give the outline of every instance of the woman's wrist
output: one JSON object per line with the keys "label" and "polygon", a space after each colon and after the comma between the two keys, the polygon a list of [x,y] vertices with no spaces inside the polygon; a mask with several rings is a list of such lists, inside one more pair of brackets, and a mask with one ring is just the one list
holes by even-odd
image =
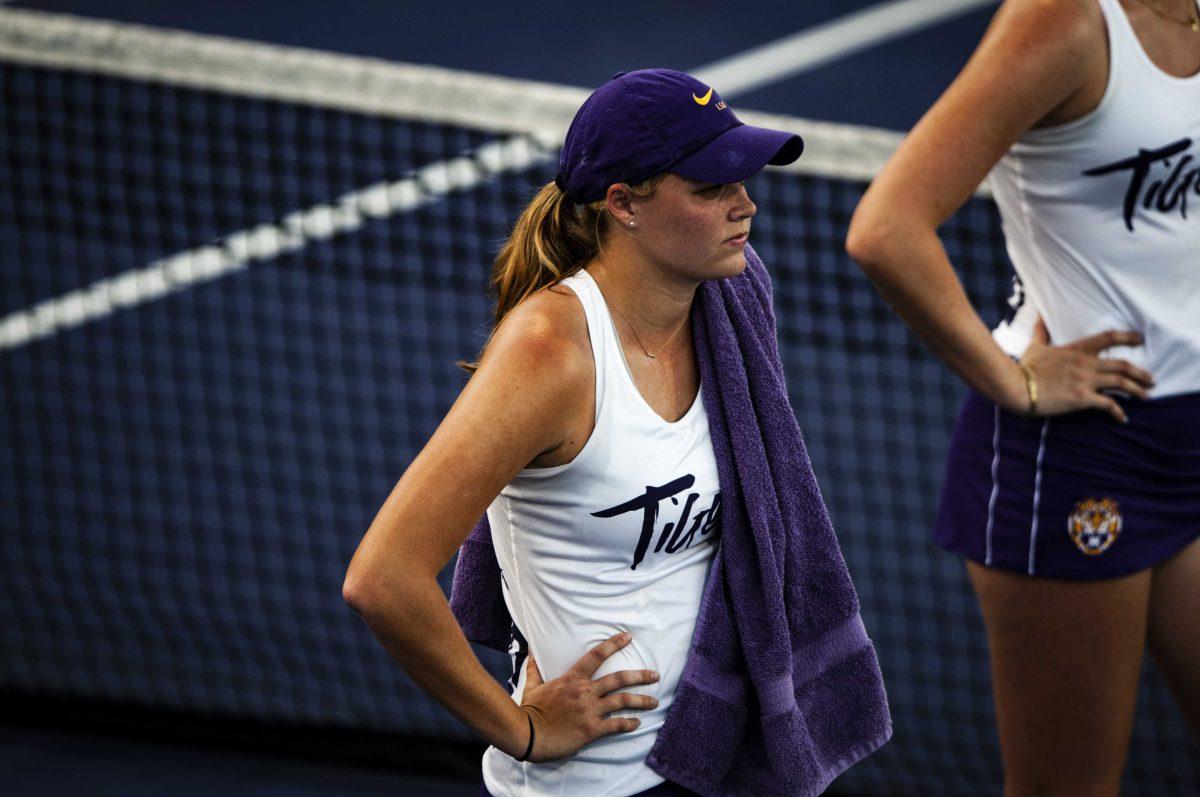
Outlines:
{"label": "woman's wrist", "polygon": [[523,753],[513,757],[518,761],[528,761],[533,753],[536,738],[532,712],[526,711],[522,711],[526,715],[528,727],[528,740]]}
{"label": "woman's wrist", "polygon": [[1038,411],[1038,402],[1039,398],[1037,378],[1030,365],[1018,361],[1018,365],[1024,378],[1027,403],[1026,402],[1025,414],[1032,416],[1036,415]]}
{"label": "woman's wrist", "polygon": [[1036,376],[1028,365],[1005,355],[1005,364],[1003,375],[996,388],[996,393],[991,397],[1002,409],[1015,414],[1025,415],[1030,414],[1031,401],[1030,388],[1030,382],[1026,374],[1033,376],[1036,390]]}
{"label": "woman's wrist", "polygon": [[512,714],[506,719],[506,732],[503,740],[492,745],[498,749],[516,760],[522,760],[528,756],[523,754],[529,744],[532,720],[531,712],[525,708],[514,703]]}

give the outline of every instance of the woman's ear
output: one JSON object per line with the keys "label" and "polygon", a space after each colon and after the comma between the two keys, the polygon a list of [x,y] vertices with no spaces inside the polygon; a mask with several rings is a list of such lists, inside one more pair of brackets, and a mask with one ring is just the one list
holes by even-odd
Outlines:
{"label": "woman's ear", "polygon": [[636,227],[636,208],[633,201],[633,196],[626,183],[615,183],[609,187],[606,196],[606,211],[616,224],[620,227]]}

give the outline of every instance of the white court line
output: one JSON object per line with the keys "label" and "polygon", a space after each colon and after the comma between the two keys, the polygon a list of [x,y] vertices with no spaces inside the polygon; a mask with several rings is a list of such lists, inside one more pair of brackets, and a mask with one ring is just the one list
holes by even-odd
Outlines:
{"label": "white court line", "polygon": [[[0,10],[0,57],[17,62],[90,70],[119,76],[215,89],[406,118],[421,117],[438,110],[429,103],[439,88],[453,100],[446,123],[485,127],[496,121],[494,110],[469,97],[500,94],[501,130],[511,130],[515,120],[537,125],[518,135],[490,143],[465,156],[429,164],[410,177],[362,188],[270,223],[232,233],[211,244],[184,251],[0,317],[0,352],[162,297],[304,247],[307,242],[358,229],[367,221],[413,210],[453,192],[469,189],[498,173],[521,170],[554,157],[574,110],[587,94],[586,90],[276,46],[21,10]],[[820,29],[840,43],[843,56],[885,37],[881,24],[910,31],[973,8],[985,0],[902,0],[854,14],[776,43],[695,70],[708,83],[720,74],[726,98],[765,82],[754,70],[771,68],[778,80],[838,57],[837,48],[813,37]],[[900,133],[748,112],[739,114],[747,123],[793,130],[805,137],[807,153],[789,170],[859,180],[869,180],[899,143]]]}
{"label": "white court line", "polygon": [[467,156],[431,163],[410,176],[390,183],[383,182],[350,192],[332,201],[289,214],[277,223],[264,224],[225,236],[213,244],[190,249],[44,301],[0,319],[0,351],[18,347],[34,340],[108,316],[117,310],[142,304],[190,287],[303,248],[309,242],[356,230],[372,219],[382,219],[419,208],[453,192],[469,189],[504,171],[525,169],[557,152],[562,137],[555,132],[506,138],[478,147]]}
{"label": "white court line", "polygon": [[698,69],[693,74],[706,83],[719,86],[723,97],[746,92],[796,75],[886,41],[973,11],[979,8],[998,4],[999,0],[895,0],[858,11]]}

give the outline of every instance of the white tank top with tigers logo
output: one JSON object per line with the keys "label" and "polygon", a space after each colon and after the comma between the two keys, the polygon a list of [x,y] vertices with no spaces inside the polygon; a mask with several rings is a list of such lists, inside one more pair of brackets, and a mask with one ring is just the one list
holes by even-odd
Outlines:
{"label": "white tank top with tigers logo", "polygon": [[[627,689],[659,698],[657,709],[617,712],[642,720],[637,731],[604,737],[586,746],[571,758],[540,764],[519,762],[491,746],[483,758],[484,783],[495,797],[532,797],[536,795],[633,795],[663,781],[644,761],[671,704],[689,648],[704,586],[720,534],[720,493],[706,410],[699,392],[684,417],[669,423],[650,407],[635,385],[602,293],[585,269],[562,281],[583,303],[595,365],[595,430],[570,464],[520,471],[487,509],[507,607],[547,681],[560,676],[594,646],[623,630],[632,632],[632,642],[605,662],[593,677],[628,669],[653,669],[660,673],[660,682]],[[511,650],[519,677],[512,697],[519,703],[525,687],[524,647],[518,640]]]}
{"label": "white tank top with tigers logo", "polygon": [[1060,344],[1110,329],[1140,331],[1145,345],[1109,349],[1104,356],[1125,358],[1146,369],[1157,379],[1151,397],[1200,391],[1200,74],[1179,78],[1160,70],[1144,50],[1118,0],[1098,0],[1106,21],[1110,55],[1107,87],[1098,106],[1079,120],[1026,132],[997,164],[990,177],[1019,284],[1013,302],[1017,314],[993,332],[1005,352],[1018,357],[1028,345],[1037,315],[1041,314],[1054,343]]}

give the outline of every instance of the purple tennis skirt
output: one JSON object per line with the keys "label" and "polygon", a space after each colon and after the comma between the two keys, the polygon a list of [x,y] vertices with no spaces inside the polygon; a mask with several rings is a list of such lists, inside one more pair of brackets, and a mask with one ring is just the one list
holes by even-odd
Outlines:
{"label": "purple tennis skirt", "polygon": [[1200,535],[1200,392],[1144,401],[1117,397],[1130,420],[1123,425],[1104,412],[1092,410],[1045,418],[1025,418],[1001,409],[987,398],[971,390],[963,405],[951,440],[944,487],[933,537],[939,546],[987,566],[1039,576],[1070,579],[1106,579],[1137,572],[1172,556]]}

